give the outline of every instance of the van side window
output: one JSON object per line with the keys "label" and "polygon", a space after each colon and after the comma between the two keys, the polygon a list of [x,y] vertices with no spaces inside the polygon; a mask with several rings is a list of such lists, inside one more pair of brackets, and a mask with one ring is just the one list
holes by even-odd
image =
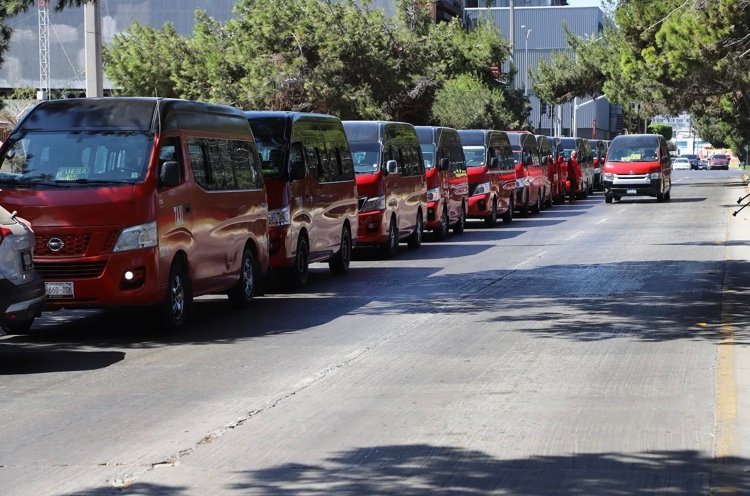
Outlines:
{"label": "van side window", "polygon": [[[174,161],[180,163],[180,182],[184,181],[184,166],[181,159],[181,149],[179,137],[173,137],[165,140],[160,144],[158,157],[159,163],[159,171],[164,163],[168,161]],[[98,150],[96,154],[96,167],[101,165],[104,169],[104,164],[102,163],[100,151]]]}
{"label": "van side window", "polygon": [[213,181],[209,184],[211,190],[232,190],[237,188],[232,168],[229,145],[228,140],[220,139],[207,139],[208,147],[208,163],[211,173]]}
{"label": "van side window", "polygon": [[238,189],[260,189],[263,185],[262,173],[259,162],[256,158],[256,151],[254,145],[246,141],[234,140],[230,142],[231,156],[236,181]]}
{"label": "van side window", "polygon": [[203,145],[200,140],[193,138],[188,138],[187,142],[191,168],[193,177],[197,184],[203,189],[208,190],[211,181],[210,170],[207,169],[206,164],[206,159]]}
{"label": "van side window", "polygon": [[312,145],[306,142],[303,146],[303,150],[305,159],[309,172],[312,177],[316,178],[318,177],[319,163],[319,156],[317,148]]}
{"label": "van side window", "polygon": [[353,180],[355,176],[354,171],[354,165],[352,156],[347,143],[340,147],[341,163],[341,180]]}

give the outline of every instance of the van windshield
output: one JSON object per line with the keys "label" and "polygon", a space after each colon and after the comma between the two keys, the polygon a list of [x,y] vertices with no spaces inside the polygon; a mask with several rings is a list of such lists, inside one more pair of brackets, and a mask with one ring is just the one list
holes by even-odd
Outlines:
{"label": "van windshield", "polygon": [[477,167],[485,165],[485,148],[482,146],[464,146],[463,148],[467,167]]}
{"label": "van windshield", "polygon": [[520,146],[513,146],[512,149],[513,156],[515,163],[521,163],[523,154]]}
{"label": "van windshield", "polygon": [[148,132],[120,131],[83,131],[69,132],[29,132],[12,141],[0,158],[0,183],[45,185],[56,186],[64,185],[109,184],[134,184],[145,180],[153,144],[153,136]]}
{"label": "van windshield", "polygon": [[640,145],[636,144],[631,146],[632,145],[624,143],[621,145],[613,145],[608,152],[608,161],[617,162],[652,162],[658,159],[658,147],[651,145]]}
{"label": "van windshield", "polygon": [[350,148],[354,164],[355,173],[373,173],[378,171],[380,167],[380,145],[376,143],[350,143]]}
{"label": "van windshield", "polygon": [[255,138],[256,144],[261,161],[263,177],[266,178],[283,179],[283,171],[285,143],[282,139],[274,136],[258,136],[256,133]]}
{"label": "van windshield", "polygon": [[434,167],[435,161],[435,156],[434,145],[430,144],[419,144],[422,152],[425,169],[430,169]]}

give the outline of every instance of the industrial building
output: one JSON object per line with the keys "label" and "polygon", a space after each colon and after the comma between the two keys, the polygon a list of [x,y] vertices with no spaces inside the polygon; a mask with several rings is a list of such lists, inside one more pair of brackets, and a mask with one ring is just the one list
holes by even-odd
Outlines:
{"label": "industrial building", "polygon": [[[564,25],[578,36],[600,36],[605,16],[598,7],[569,7],[566,0],[515,0],[514,60],[517,71],[514,83],[518,88],[528,87],[532,108],[530,124],[542,134],[553,134],[551,114],[542,112],[541,102],[533,94],[528,70],[534,70],[540,61],[559,51],[569,51],[564,35]],[[172,3],[143,0],[101,0],[100,5],[103,44],[110,43],[115,34],[123,31],[136,20],[145,25],[160,27],[169,20],[182,35],[191,35],[194,24],[194,10],[201,9],[218,21],[227,21],[232,15],[232,8],[236,0],[180,0],[178,9]],[[83,96],[85,87],[83,9],[70,8],[61,12],[49,11],[49,66],[50,86],[68,96]],[[28,12],[10,19],[8,23],[14,30],[10,47],[0,71],[0,94],[8,95],[17,88],[38,88],[40,84],[40,53],[37,9],[33,6]],[[505,37],[509,37],[509,0],[436,0],[433,13],[437,21],[462,16],[468,26],[483,17],[497,24]],[[620,107],[611,105],[603,98],[589,104],[585,98],[580,100],[577,118],[579,136],[606,139],[621,131]],[[560,122],[563,134],[571,135],[572,103],[562,106]],[[394,14],[395,0],[373,0],[370,8],[381,8],[389,15]],[[112,82],[104,80],[105,92],[112,89]],[[500,69],[507,74],[511,65],[506,64]]]}

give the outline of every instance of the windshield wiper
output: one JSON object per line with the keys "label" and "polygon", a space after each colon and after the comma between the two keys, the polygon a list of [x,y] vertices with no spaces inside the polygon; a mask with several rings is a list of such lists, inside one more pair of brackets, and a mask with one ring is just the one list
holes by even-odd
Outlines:
{"label": "windshield wiper", "polygon": [[22,177],[0,177],[0,184],[8,184],[24,186],[33,186],[40,185],[56,187],[62,187],[66,188],[69,187],[62,184],[56,184],[53,182],[45,182],[52,178],[46,175],[42,175],[38,176],[32,176],[24,178]]}

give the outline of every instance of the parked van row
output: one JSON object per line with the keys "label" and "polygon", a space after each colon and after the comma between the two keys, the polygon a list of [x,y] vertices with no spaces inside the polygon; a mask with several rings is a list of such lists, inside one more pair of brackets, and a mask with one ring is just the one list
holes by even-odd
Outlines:
{"label": "parked van row", "polygon": [[[226,106],[171,99],[145,98],[66,99],[42,102],[21,119],[0,150],[0,205],[19,213],[35,231],[33,264],[43,279],[47,309],[158,305],[168,326],[179,328],[187,321],[194,296],[225,293],[234,306],[245,306],[261,289],[265,274],[271,269],[283,274],[292,288],[306,285],[310,262],[327,262],[333,274],[347,273],[355,246],[375,246],[385,258],[395,256],[401,242],[418,249],[426,229],[438,239],[464,231],[467,218],[483,219],[487,226],[513,221],[514,211],[524,216],[563,200],[570,191],[591,191],[594,181],[587,165],[581,189],[572,188],[566,177],[565,157],[575,148],[591,162],[585,139],[551,139],[526,133],[489,130],[458,130],[383,121],[343,121],[329,115],[289,112],[243,111]],[[34,316],[24,315],[13,327],[30,326]]]}

